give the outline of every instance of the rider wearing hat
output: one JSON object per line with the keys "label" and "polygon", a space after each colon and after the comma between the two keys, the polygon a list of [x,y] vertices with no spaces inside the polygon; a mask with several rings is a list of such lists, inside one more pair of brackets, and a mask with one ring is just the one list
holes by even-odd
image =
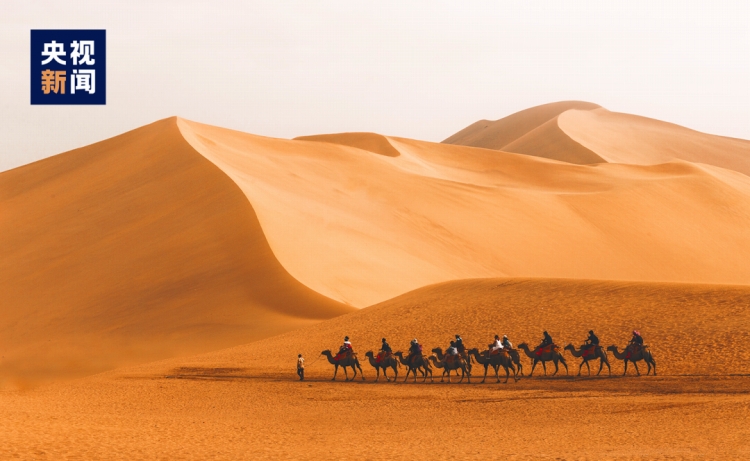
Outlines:
{"label": "rider wearing hat", "polygon": [[455,346],[458,352],[462,354],[465,350],[465,345],[464,347],[463,341],[460,335],[456,334],[455,337]]}
{"label": "rider wearing hat", "polygon": [[507,336],[508,335],[503,335],[503,338],[501,343],[504,348],[508,349],[512,349],[512,344],[509,340]]}
{"label": "rider wearing hat", "polygon": [[342,345],[339,350],[339,354],[343,353],[347,351],[353,351],[353,348],[348,336],[345,336],[344,341]]}
{"label": "rider wearing hat", "polygon": [[410,343],[409,351],[409,355],[408,358],[419,355],[422,355],[422,347],[419,343],[417,339],[415,337]]}

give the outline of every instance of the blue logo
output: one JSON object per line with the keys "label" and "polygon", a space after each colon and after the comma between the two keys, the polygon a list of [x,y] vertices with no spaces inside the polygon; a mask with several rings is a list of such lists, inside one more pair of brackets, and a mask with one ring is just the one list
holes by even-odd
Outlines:
{"label": "blue logo", "polygon": [[106,30],[31,30],[31,105],[106,105]]}

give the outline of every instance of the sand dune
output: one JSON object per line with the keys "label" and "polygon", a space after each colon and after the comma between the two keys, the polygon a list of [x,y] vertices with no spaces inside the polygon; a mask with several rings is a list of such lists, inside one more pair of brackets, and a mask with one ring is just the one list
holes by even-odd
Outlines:
{"label": "sand dune", "polygon": [[[187,141],[237,183],[254,207],[275,256],[294,277],[321,294],[361,308],[432,283],[465,278],[511,276],[750,284],[750,267],[746,263],[750,248],[746,230],[750,224],[750,179],[735,172],[678,161],[652,166],[605,164],[581,166],[529,156],[468,147],[370,135],[327,135],[322,142],[271,139],[181,120],[179,126]],[[386,156],[372,152],[372,139],[398,150],[399,156]]]}
{"label": "sand dune", "polygon": [[750,141],[711,135],[692,130],[673,124],[634,115],[611,112],[603,109],[588,111],[571,110],[560,115],[558,122],[560,129],[582,146],[594,152],[608,162],[649,165],[667,162],[676,159],[697,163],[703,163],[737,171],[750,176]]}
{"label": "sand dune", "polygon": [[736,172],[680,161],[651,166],[604,164],[581,166],[525,155],[361,133],[283,140],[251,135],[179,119],[168,119],[103,142],[0,174],[2,252],[0,285],[6,300],[0,322],[3,375],[85,374],[127,363],[210,350],[268,336],[350,311],[350,306],[365,307],[429,284],[467,278],[504,276],[750,284],[748,228],[750,224],[750,178]]}
{"label": "sand dune", "polygon": [[723,137],[702,133],[669,123],[634,115],[612,112],[590,103],[570,102],[561,102],[530,108],[496,121],[479,121],[446,139],[444,143],[488,148],[542,157],[579,164],[592,164],[605,162],[626,164],[653,165],[678,159],[696,163],[703,163],[737,171],[750,176],[750,141]]}
{"label": "sand dune", "polygon": [[[317,357],[322,349],[336,349],[345,334],[350,336],[356,349],[363,354],[368,350],[377,350],[381,337],[386,336],[395,350],[407,350],[409,341],[416,337],[428,348],[445,347],[455,334],[461,334],[469,347],[486,348],[496,334],[507,334],[515,345],[523,342],[538,344],[547,329],[559,345],[582,344],[589,329],[594,329],[604,345],[625,346],[633,329],[639,329],[657,360],[659,374],[663,376],[728,375],[750,373],[750,348],[746,347],[750,322],[750,286],[732,286],[552,279],[476,279],[450,282],[424,287],[360,311],[249,344],[189,358],[172,360],[131,369],[130,373],[161,374],[192,373],[188,370],[232,368],[234,374],[271,375],[289,372],[297,353],[301,352],[310,359]],[[321,360],[307,371],[311,377],[324,378],[332,376],[333,367]],[[610,354],[613,374],[621,374],[624,366]],[[579,361],[566,353],[571,372],[577,373]]]}
{"label": "sand dune", "polygon": [[358,133],[347,133],[307,136],[298,137],[294,140],[326,142],[341,145],[350,146],[391,157],[398,157],[400,153],[390,142],[386,136],[373,133]]}
{"label": "sand dune", "polygon": [[[748,339],[750,288],[745,287],[560,280],[493,279],[452,282],[419,289],[373,307],[250,344],[208,354],[118,370],[77,382],[19,394],[0,393],[3,417],[0,421],[0,457],[211,459],[432,459],[436,458],[489,459],[501,452],[504,459],[746,459],[750,449],[746,420],[748,416]],[[329,382],[333,367],[315,358],[321,349],[336,347],[346,333],[360,352],[376,348],[382,335],[402,350],[415,335],[428,346],[443,345],[458,331],[470,346],[484,346],[495,333],[508,333],[514,342],[539,340],[542,327],[549,329],[559,343],[581,342],[589,328],[595,328],[605,344],[624,344],[632,327],[640,328],[658,360],[659,377],[619,377],[623,367],[611,357],[614,377],[525,377],[516,383],[458,384],[373,383],[374,370],[363,363],[367,382]],[[294,364],[298,350],[306,354],[308,382],[295,381]],[[572,375],[578,363],[568,355]]]}
{"label": "sand dune", "polygon": [[350,309],[311,290],[289,276],[272,254],[253,210],[242,192],[228,177],[192,149],[178,131],[175,119],[167,119],[96,144],[0,174],[0,292],[3,298],[0,319],[1,376],[35,380],[55,376],[88,374],[115,366],[181,354],[194,353],[246,342],[350,311]]}
{"label": "sand dune", "polygon": [[583,110],[592,110],[600,108],[597,104],[578,101],[564,101],[537,106],[523,110],[496,121],[481,120],[465,128],[443,141],[443,143],[487,148],[508,151],[505,147],[560,115],[566,111],[574,109]]}

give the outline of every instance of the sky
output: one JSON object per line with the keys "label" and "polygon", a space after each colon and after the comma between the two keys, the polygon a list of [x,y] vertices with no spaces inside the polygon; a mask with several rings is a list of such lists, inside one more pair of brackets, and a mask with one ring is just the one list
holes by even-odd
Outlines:
{"label": "sky", "polygon": [[[172,115],[265,136],[288,138],[311,134],[364,131],[438,142],[479,119],[494,120],[532,106],[562,100],[582,100],[597,103],[610,110],[656,118],[713,134],[750,139],[750,1],[523,1],[513,2],[437,1],[231,1],[75,1],[4,1],[0,24],[0,172],[104,139]],[[107,104],[103,106],[31,106],[30,101],[30,29],[107,29]]]}

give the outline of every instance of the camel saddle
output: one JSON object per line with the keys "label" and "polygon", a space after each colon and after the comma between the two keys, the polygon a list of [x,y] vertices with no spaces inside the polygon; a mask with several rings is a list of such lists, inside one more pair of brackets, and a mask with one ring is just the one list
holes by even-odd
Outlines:
{"label": "camel saddle", "polygon": [[461,359],[460,355],[453,355],[449,354],[445,356],[444,361],[445,363],[449,363],[451,364]]}
{"label": "camel saddle", "polygon": [[582,357],[585,358],[590,356],[594,356],[596,353],[597,346],[592,344],[590,344],[582,346],[583,351],[582,352]]}
{"label": "camel saddle", "polygon": [[344,351],[337,354],[334,358],[335,361],[339,361],[346,358],[351,357],[353,354],[353,350],[349,349],[349,350]]}
{"label": "camel saddle", "polygon": [[495,350],[490,350],[490,352],[489,356],[496,356],[502,354],[506,354],[507,356],[507,352],[503,349],[499,349]]}
{"label": "camel saddle", "polygon": [[633,354],[637,354],[648,347],[645,345],[640,345],[632,344],[627,346],[626,351],[626,357],[624,358],[629,359]]}
{"label": "camel saddle", "polygon": [[377,356],[376,359],[376,363],[379,363],[386,359],[390,358],[392,354],[393,353],[388,352],[380,351]]}
{"label": "camel saddle", "polygon": [[540,356],[545,353],[550,353],[554,351],[558,351],[559,347],[555,344],[551,344],[546,346],[540,347],[537,348],[536,352],[535,352],[537,356]]}

